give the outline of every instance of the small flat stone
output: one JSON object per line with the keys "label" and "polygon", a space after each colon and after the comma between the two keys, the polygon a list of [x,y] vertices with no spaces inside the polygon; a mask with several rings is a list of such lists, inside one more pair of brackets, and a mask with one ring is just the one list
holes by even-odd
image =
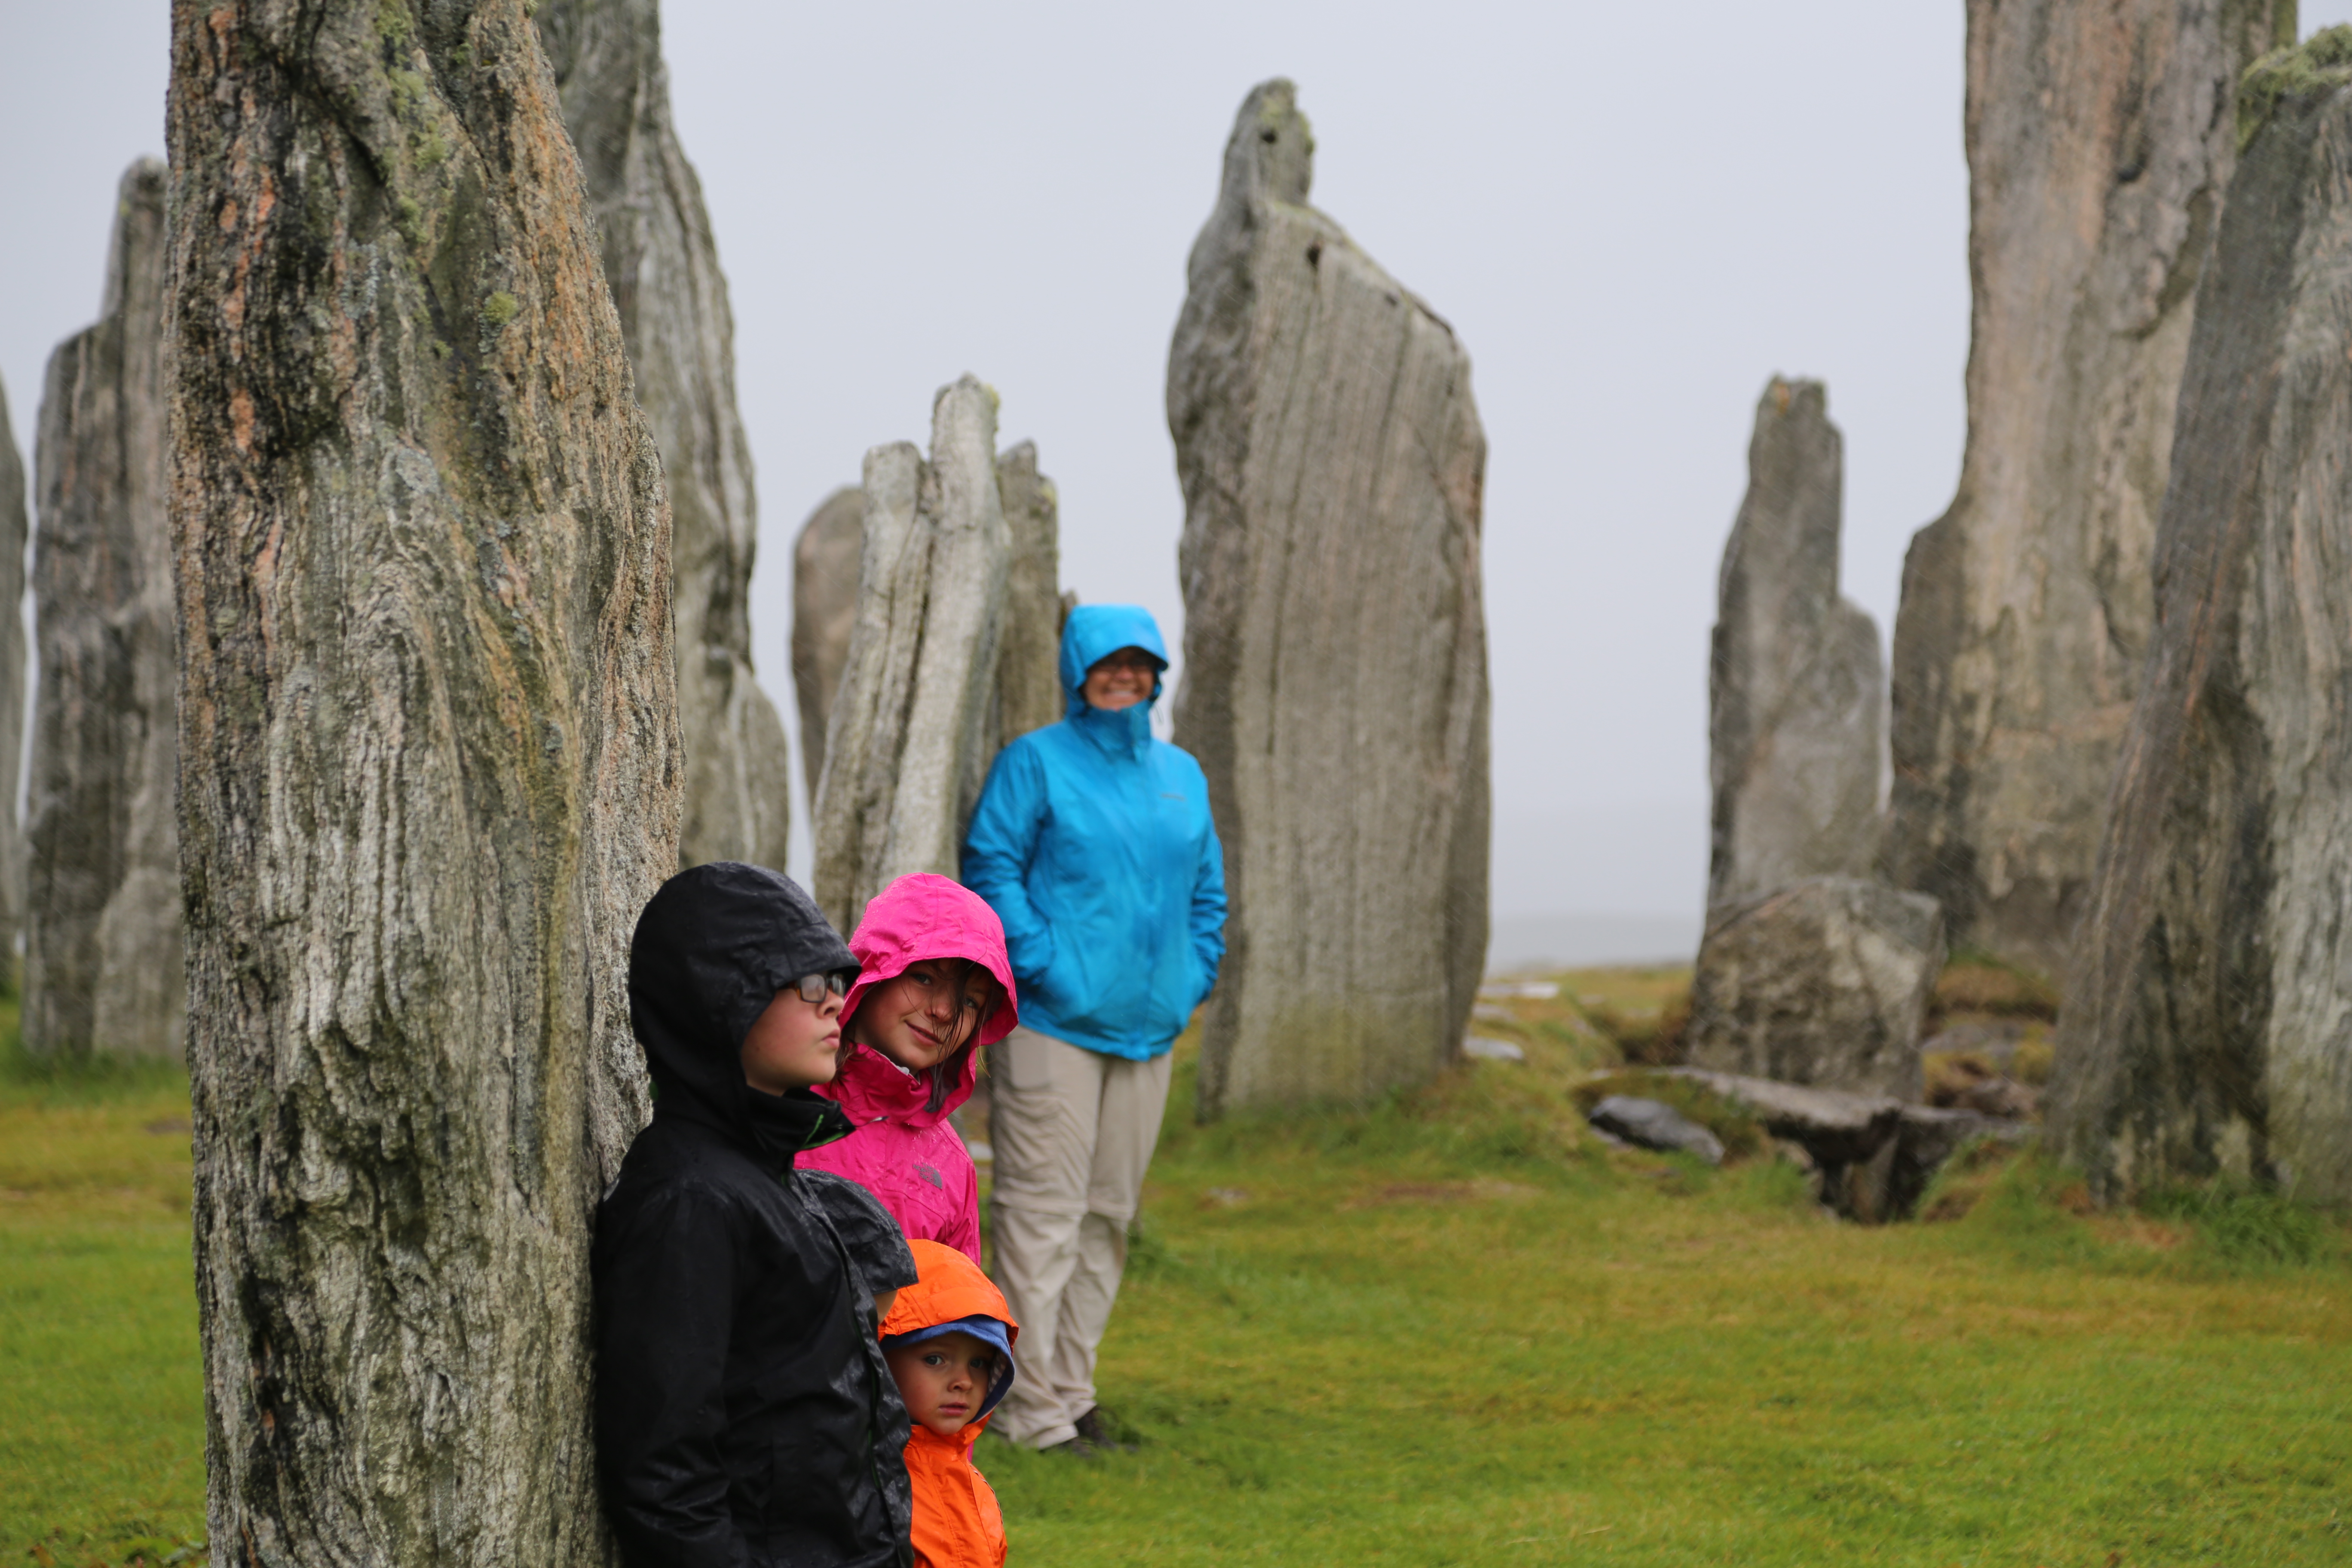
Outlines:
{"label": "small flat stone", "polygon": [[1513,1043],[1490,1037],[1473,1035],[1465,1037],[1463,1044],[1463,1054],[1481,1059],[1507,1062],[1523,1062],[1526,1055],[1520,1047]]}
{"label": "small flat stone", "polygon": [[1721,1165],[1725,1152],[1722,1143],[1712,1132],[1660,1101],[1627,1096],[1611,1096],[1602,1100],[1591,1113],[1588,1121],[1597,1131],[1645,1149],[1692,1153],[1711,1165]]}

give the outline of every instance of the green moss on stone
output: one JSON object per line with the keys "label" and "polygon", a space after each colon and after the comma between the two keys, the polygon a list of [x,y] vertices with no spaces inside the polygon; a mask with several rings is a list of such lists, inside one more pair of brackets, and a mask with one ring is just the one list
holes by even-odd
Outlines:
{"label": "green moss on stone", "polygon": [[512,321],[519,312],[519,303],[510,293],[501,290],[492,294],[483,303],[480,313],[483,323],[492,328],[501,328]]}
{"label": "green moss on stone", "polygon": [[421,74],[404,68],[394,67],[387,71],[392,86],[395,110],[404,115],[415,112],[423,103],[426,91],[426,81]]}
{"label": "green moss on stone", "polygon": [[387,45],[396,48],[404,46],[411,36],[412,23],[405,7],[399,0],[381,0],[375,16],[375,31]]}
{"label": "green moss on stone", "polygon": [[2327,91],[2352,81],[2352,25],[2342,25],[2319,31],[2299,47],[2276,50],[2257,60],[2242,78],[2237,111],[2237,142],[2242,152],[2285,100]]}

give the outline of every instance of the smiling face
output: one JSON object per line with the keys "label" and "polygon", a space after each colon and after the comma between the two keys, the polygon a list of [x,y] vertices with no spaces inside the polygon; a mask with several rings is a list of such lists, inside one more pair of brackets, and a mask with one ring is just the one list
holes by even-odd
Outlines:
{"label": "smiling face", "polygon": [[1154,658],[1140,647],[1129,647],[1115,651],[1089,667],[1080,691],[1084,699],[1093,708],[1115,712],[1150,700],[1159,679],[1160,665]]}
{"label": "smiling face", "polygon": [[885,1347],[886,1357],[912,1421],[943,1436],[954,1436],[975,1417],[985,1400],[996,1374],[999,1352],[984,1341],[958,1331],[901,1346]]}
{"label": "smiling face", "polygon": [[740,1059],[747,1084],[771,1095],[832,1082],[835,1074],[841,1033],[839,1017],[844,997],[827,989],[818,1003],[807,1003],[794,989],[781,990],[747,1033],[740,1047]]}
{"label": "smiling face", "polygon": [[922,1072],[946,1060],[972,1039],[1002,994],[994,979],[982,965],[960,958],[917,961],[899,975],[869,990],[862,998],[853,1022],[853,1037],[910,1072]]}

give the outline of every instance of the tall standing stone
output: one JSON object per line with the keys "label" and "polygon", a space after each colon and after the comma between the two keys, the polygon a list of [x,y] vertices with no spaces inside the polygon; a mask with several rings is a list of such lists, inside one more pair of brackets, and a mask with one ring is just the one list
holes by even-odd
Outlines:
{"label": "tall standing stone", "polygon": [[2060,1041],[2048,1117],[2058,1145],[2109,1199],[2173,1181],[2221,1174],[2277,1184],[2326,1203],[2352,1201],[2352,472],[2344,460],[2352,441],[2352,28],[2335,28],[2252,73],[2242,116],[2252,132],[2221,217],[2216,258],[2200,287],[2157,551],[2158,615],[2146,670],[2122,752]]}
{"label": "tall standing stone", "polygon": [[1058,672],[1060,634],[1064,615],[1059,585],[1058,497],[1053,480],[1038,472],[1035,445],[1024,440],[997,458],[999,494],[1010,541],[997,674],[998,697],[995,748],[1064,718],[1066,704]]}
{"label": "tall standing stone", "polygon": [[547,0],[535,13],[582,163],[641,405],[661,456],[672,516],[679,722],[686,757],[679,858],[687,865],[732,858],[781,868],[786,854],[791,795],[786,739],[777,712],[753,674],[749,598],[758,536],[752,460],[736,404],[731,308],[697,174],[682,151],[672,120],[657,0]]}
{"label": "tall standing stone", "polygon": [[856,487],[844,487],[828,497],[803,524],[795,541],[793,559],[793,618],[790,649],[801,735],[801,751],[811,803],[818,797],[825,756],[826,729],[856,619],[863,540],[864,493]]}
{"label": "tall standing stone", "polygon": [[999,492],[994,447],[997,400],[992,391],[968,374],[936,395],[929,462],[910,442],[877,447],[865,458],[863,547],[856,616],[828,729],[825,768],[816,809],[814,895],[838,929],[850,930],[874,895],[898,877],[919,872],[957,875],[962,833],[996,749],[997,663],[1012,543]]}
{"label": "tall standing stone", "polygon": [[1479,563],[1485,439],[1470,393],[1469,359],[1449,325],[1360,250],[1334,220],[1307,205],[1313,143],[1291,82],[1275,79],[1247,95],[1228,143],[1218,205],[1195,242],[1169,365],[1168,408],[1188,510],[1180,559],[1187,617],[1176,739],[1202,763],[1227,859],[1229,946],[1205,1026],[1201,1095],[1204,1112],[1256,1103],[1364,1100],[1431,1076],[1458,1047],[1485,961],[1488,912],[1488,703]]}
{"label": "tall standing stone", "polygon": [[38,510],[33,583],[40,661],[27,805],[27,935],[24,1029],[26,1050],[37,1057],[180,1056],[184,1034],[179,863],[174,816],[176,671],[166,491],[166,417],[162,380],[167,178],[163,163],[149,158],[131,166],[121,184],[100,322],[58,347],[49,363],[37,449]]}
{"label": "tall standing stone", "polygon": [[172,521],[182,655],[180,817],[188,926],[197,1288],[207,1395],[211,1538],[216,1562],[572,1564],[610,1561],[592,1447],[588,1258],[593,1208],[647,1107],[625,996],[626,946],[642,904],[677,863],[679,763],[669,590],[670,530],[659,456],[636,401],[580,167],[524,0],[268,7],[177,3],[168,110],[172,169]]}
{"label": "tall standing stone", "polygon": [[1710,731],[1713,803],[1709,910],[1736,906],[1811,878],[1865,876],[1876,851],[1885,679],[1876,629],[1869,616],[1838,594],[1842,511],[1842,437],[1826,415],[1826,391],[1820,382],[1772,380],[1759,402],[1749,452],[1749,486],[1721,561],[1710,672]]}
{"label": "tall standing stone", "polygon": [[2237,78],[2260,51],[2294,36],[2294,0],[1968,0],[1965,132],[1971,179],[1972,344],[1968,368],[1969,434],[1958,492],[1947,514],[1916,536],[1906,561],[1894,644],[1892,819],[1885,868],[1898,885],[1938,898],[1956,941],[2056,974],[2093,873],[2105,793],[2139,675],[2152,616],[2151,555],[2195,294],[2235,152],[2230,104]]}
{"label": "tall standing stone", "polygon": [[26,858],[23,831],[16,811],[24,723],[26,650],[22,621],[22,604],[26,584],[24,563],[29,531],[25,500],[26,477],[13,429],[5,386],[0,386],[0,975],[12,973],[17,940],[24,928]]}

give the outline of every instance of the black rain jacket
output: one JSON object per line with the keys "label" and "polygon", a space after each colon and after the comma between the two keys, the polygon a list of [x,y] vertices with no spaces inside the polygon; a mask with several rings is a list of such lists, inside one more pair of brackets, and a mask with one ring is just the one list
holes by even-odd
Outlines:
{"label": "black rain jacket", "polygon": [[793,1153],[848,1135],[853,1127],[836,1106],[803,1089],[777,1098],[750,1089],[740,1073],[740,1043],[778,991],[809,972],[856,972],[856,960],[803,889],[773,870],[720,862],[694,868],[668,880],[642,912],[633,941],[629,984],[633,1023],[657,1090],[655,1112],[600,1206],[592,1258],[596,1317],[596,1444],[606,1507],[630,1568],[890,1568],[909,1563],[910,1488],[901,1458],[909,1423],[880,1352],[869,1293],[824,1204],[793,1177]]}

